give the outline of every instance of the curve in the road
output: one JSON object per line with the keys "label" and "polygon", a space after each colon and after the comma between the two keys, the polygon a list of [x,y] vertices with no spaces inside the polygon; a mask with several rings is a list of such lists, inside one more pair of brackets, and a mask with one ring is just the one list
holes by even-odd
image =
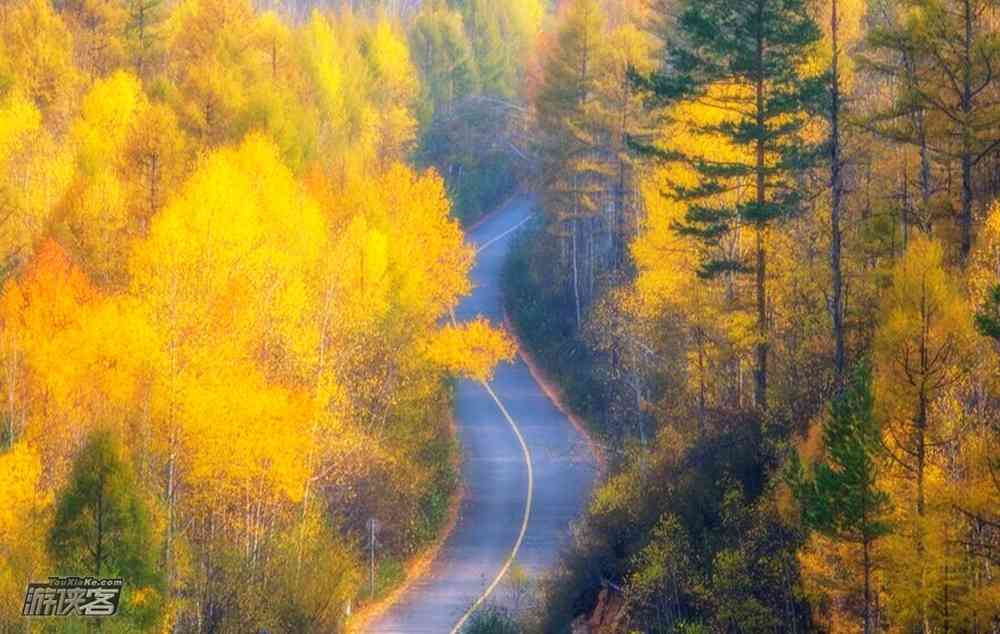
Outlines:
{"label": "curve in the road", "polygon": [[[490,384],[461,380],[456,388],[455,413],[462,453],[462,474],[465,491],[457,523],[425,576],[415,581],[393,606],[366,629],[373,634],[455,634],[486,600],[509,604],[516,600],[497,591],[514,561],[534,580],[553,564],[569,533],[570,523],[579,515],[587,501],[595,474],[595,462],[585,439],[543,392],[522,360],[498,368]],[[455,311],[460,322],[482,314],[498,326],[502,320],[500,278],[512,235],[532,217],[534,202],[530,196],[517,196],[467,234],[467,239],[477,247],[477,261],[471,275],[476,289]]]}
{"label": "curve in the road", "polygon": [[499,398],[486,381],[482,381],[482,386],[486,389],[509,424],[517,437],[522,449],[527,470],[528,484],[523,518],[521,528],[516,541],[504,565],[495,577],[493,581],[464,614],[452,629],[450,634],[457,634],[472,615],[490,596],[494,591],[515,561],[527,529],[531,513],[534,486],[533,481],[533,466],[530,451],[517,425]]}

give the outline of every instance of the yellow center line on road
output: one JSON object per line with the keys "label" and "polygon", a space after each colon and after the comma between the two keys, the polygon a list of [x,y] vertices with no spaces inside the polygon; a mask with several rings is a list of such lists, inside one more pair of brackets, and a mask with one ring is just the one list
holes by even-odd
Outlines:
{"label": "yellow center line on road", "polygon": [[514,432],[521,446],[527,468],[528,482],[528,487],[522,523],[517,539],[505,563],[492,582],[465,613],[451,631],[450,634],[457,634],[472,615],[486,600],[499,584],[514,562],[526,532],[532,507],[533,491],[533,470],[530,452],[524,439],[517,425],[503,404],[487,382],[482,382],[483,386],[495,402]]}
{"label": "yellow center line on road", "polygon": [[515,231],[526,223],[534,216],[531,213],[515,225],[481,245],[476,250],[476,254],[484,250],[491,245]]}
{"label": "yellow center line on road", "polygon": [[[518,426],[498,396],[485,380],[481,384],[494,401],[513,431],[521,447],[527,470],[528,486],[522,522],[518,536],[503,566],[490,584],[463,615],[452,629],[449,634],[458,634],[468,620],[482,605],[494,591],[515,561],[526,532],[532,508],[534,482],[533,477],[533,467],[530,451]],[[517,224],[479,246],[476,250],[477,254],[521,227],[532,218],[533,214],[529,214]],[[452,317],[452,323],[456,324],[453,312]]]}

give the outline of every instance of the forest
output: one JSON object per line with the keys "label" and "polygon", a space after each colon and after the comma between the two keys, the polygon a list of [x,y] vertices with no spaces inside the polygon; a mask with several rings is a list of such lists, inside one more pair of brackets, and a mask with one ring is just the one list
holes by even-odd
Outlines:
{"label": "forest", "polygon": [[[461,482],[451,397],[457,378],[485,379],[517,353],[512,336],[482,319],[458,325],[448,318],[471,287],[475,251],[462,233],[517,190],[532,192],[539,208],[505,264],[503,286],[512,331],[587,427],[607,466],[553,571],[532,586],[524,606],[486,606],[467,632],[679,633],[738,632],[1000,632],[1000,4],[985,0],[0,0],[0,632],[93,631],[92,622],[22,619],[25,585],[52,575],[82,573],[127,578],[121,617],[100,622],[105,632],[337,632],[403,583],[410,562],[443,535]],[[377,553],[368,535],[378,518]]]}
{"label": "forest", "polygon": [[566,0],[542,36],[525,89],[535,114],[542,216],[506,265],[507,304],[518,332],[601,443],[610,467],[555,574],[539,590],[538,607],[519,617],[527,632],[1000,632],[1000,78],[1000,6],[988,0]]}
{"label": "forest", "polygon": [[[427,6],[416,17],[383,7],[257,7],[248,0],[16,0],[0,3],[0,368],[0,632],[94,631],[80,619],[34,621],[20,617],[26,584],[55,574],[126,578],[120,618],[102,623],[102,632],[339,632],[350,612],[400,583],[407,560],[438,537],[457,486],[456,445],[449,420],[452,376],[488,377],[496,363],[514,354],[508,338],[483,321],[452,326],[444,319],[470,287],[471,248],[464,241],[459,218],[472,219],[513,186],[513,166],[498,165],[484,173],[473,145],[441,140],[442,122],[455,107],[499,127],[508,112],[476,100],[510,95],[541,12],[474,1],[455,8]],[[366,525],[379,518],[375,580],[370,579]],[[475,65],[475,45],[491,53],[492,65]]]}

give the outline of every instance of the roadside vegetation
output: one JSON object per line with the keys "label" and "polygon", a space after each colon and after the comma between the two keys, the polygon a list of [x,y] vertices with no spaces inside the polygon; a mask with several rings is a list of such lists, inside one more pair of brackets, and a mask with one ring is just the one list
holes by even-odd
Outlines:
{"label": "roadside vegetation", "polygon": [[[15,0],[0,8],[0,392],[0,632],[40,631],[20,614],[26,584],[58,574],[125,578],[124,617],[104,623],[101,631],[252,632],[332,632],[341,630],[350,611],[401,582],[409,559],[440,535],[457,482],[456,443],[449,426],[452,376],[486,377],[513,352],[509,340],[484,322],[448,327],[443,320],[469,290],[473,252],[464,242],[459,220],[471,220],[513,187],[513,169],[482,167],[517,149],[513,142],[485,155],[449,121],[452,112],[501,124],[516,105],[524,52],[540,26],[541,14],[478,1],[317,9],[291,4],[260,10],[248,0],[62,2]],[[453,76],[458,58],[465,65],[461,89]],[[90,631],[87,624],[66,621],[68,631]],[[368,575],[374,545],[374,586]]]}
{"label": "roadside vegetation", "polygon": [[473,256],[461,232],[521,185],[536,192],[539,213],[516,242],[503,279],[509,315],[519,335],[603,448],[609,468],[555,571],[539,583],[512,576],[510,596],[471,618],[469,632],[998,632],[1000,615],[1000,12],[990,0],[457,0],[252,3],[248,0],[10,0],[0,4],[0,597],[0,633],[38,630],[19,614],[26,582],[62,573],[125,577],[128,618],[105,623],[102,632],[337,632],[357,608],[399,585],[409,559],[440,535],[456,485],[456,446],[448,425],[453,377],[485,378],[514,351],[509,339],[483,321],[449,327],[445,318],[469,290]]}
{"label": "roadside vegetation", "polygon": [[528,92],[534,105],[539,219],[518,244],[505,272],[507,308],[520,337],[605,447],[610,467],[558,568],[520,619],[524,631],[573,632],[995,632],[1000,624],[1000,586],[995,571],[1000,553],[1000,348],[996,289],[1000,287],[999,118],[1000,16],[992,3],[975,0],[659,0],[652,2],[563,1],[541,39]]}

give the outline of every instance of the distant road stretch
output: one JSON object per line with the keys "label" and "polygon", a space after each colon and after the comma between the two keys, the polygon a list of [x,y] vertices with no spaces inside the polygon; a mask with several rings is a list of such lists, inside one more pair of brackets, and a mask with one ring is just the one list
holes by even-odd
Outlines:
{"label": "distant road stretch", "polygon": [[[501,366],[488,386],[463,379],[456,392],[456,419],[463,456],[462,471],[465,494],[457,523],[426,575],[413,583],[397,602],[366,629],[372,634],[450,634],[481,603],[510,603],[511,587],[501,578],[516,548],[516,564],[534,580],[554,563],[569,534],[569,524],[583,512],[596,474],[595,459],[581,435],[545,395],[520,357],[514,363]],[[480,250],[471,277],[476,290],[461,304],[455,316],[461,322],[482,314],[498,326],[502,320],[500,276],[513,236],[534,213],[534,197],[519,195],[469,233],[466,239]]]}

